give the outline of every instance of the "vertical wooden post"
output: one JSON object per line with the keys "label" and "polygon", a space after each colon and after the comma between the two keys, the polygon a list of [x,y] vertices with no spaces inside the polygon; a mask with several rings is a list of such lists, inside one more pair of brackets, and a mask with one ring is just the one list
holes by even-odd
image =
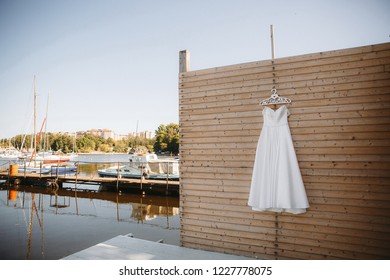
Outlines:
{"label": "vertical wooden post", "polygon": [[270,29],[271,41],[271,46],[272,56],[272,60],[276,59],[275,58],[275,53],[274,38],[274,32],[273,25],[270,25]]}
{"label": "vertical wooden post", "polygon": [[120,171],[120,163],[118,160],[117,175],[117,183],[116,181],[117,194],[119,191],[119,185]]}
{"label": "vertical wooden post", "polygon": [[179,52],[179,73],[187,72],[190,71],[190,52],[187,50],[183,50]]}
{"label": "vertical wooden post", "polygon": [[78,170],[79,162],[76,162],[76,168],[75,183],[75,196],[76,210],[76,214],[77,216],[79,212],[78,211],[78,207],[77,192],[77,186],[78,174]]}
{"label": "vertical wooden post", "polygon": [[140,162],[141,166],[140,167],[141,171],[140,178],[140,189],[142,192],[143,186],[143,175],[144,163],[142,162]]}
{"label": "vertical wooden post", "polygon": [[118,223],[120,221],[119,208],[119,192],[117,192],[116,197],[116,205],[117,215],[117,219]]}
{"label": "vertical wooden post", "polygon": [[77,189],[77,185],[78,175],[79,161],[75,163],[76,168],[75,181],[75,191]]}
{"label": "vertical wooden post", "polygon": [[[271,43],[272,61],[272,66],[273,84],[274,84],[273,87],[274,89],[276,86],[276,81],[275,64],[275,51],[274,36],[274,32],[273,25],[270,25],[270,29]],[[276,109],[276,105],[273,105],[274,109]]]}
{"label": "vertical wooden post", "polygon": [[[37,147],[35,146],[37,145],[36,140],[36,106],[37,97],[36,88],[36,79],[34,74],[34,117],[33,115],[34,121],[34,128],[33,143],[33,149],[32,154],[34,157],[34,167],[36,167],[36,162],[35,160]],[[31,160],[30,161],[31,163]]]}
{"label": "vertical wooden post", "polygon": [[10,182],[11,172],[11,161],[10,159],[8,166],[8,182]]}
{"label": "vertical wooden post", "polygon": [[167,165],[167,170],[166,185],[166,195],[168,195],[169,191],[169,178],[170,168],[169,170],[170,164],[169,166],[170,162],[168,160]]}

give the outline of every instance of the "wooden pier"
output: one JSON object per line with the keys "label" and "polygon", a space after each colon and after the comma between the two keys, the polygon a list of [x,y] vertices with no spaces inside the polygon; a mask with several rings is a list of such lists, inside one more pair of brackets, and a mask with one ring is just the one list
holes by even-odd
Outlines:
{"label": "wooden pier", "polygon": [[115,191],[139,193],[162,194],[175,196],[179,196],[179,188],[180,184],[179,181],[161,180],[135,179],[110,177],[95,177],[72,175],[67,174],[63,175],[26,174],[16,174],[12,175],[8,172],[0,172],[0,179],[6,180],[11,184],[30,185],[46,187],[52,187],[62,188],[65,183],[70,184],[74,184],[76,188],[81,184],[94,185],[99,185],[99,190],[106,191]]}

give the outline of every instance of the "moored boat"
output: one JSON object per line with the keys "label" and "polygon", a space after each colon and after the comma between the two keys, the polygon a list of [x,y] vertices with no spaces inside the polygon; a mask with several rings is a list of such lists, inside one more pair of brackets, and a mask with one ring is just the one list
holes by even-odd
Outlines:
{"label": "moored boat", "polygon": [[37,162],[39,161],[27,162],[25,159],[23,162],[19,162],[19,164],[17,164],[19,173],[28,173],[45,174],[60,175],[77,172],[77,168],[76,164],[72,163],[57,162],[55,163],[47,164],[43,164],[43,161]]}
{"label": "moored boat", "polygon": [[174,159],[155,159],[149,161],[147,166],[148,170],[148,179],[163,180],[178,180],[180,179],[179,172],[179,161]]}
{"label": "moored boat", "polygon": [[50,174],[51,172],[51,170],[49,168],[39,167],[28,166],[18,165],[18,173],[39,174]]}
{"label": "moored boat", "polygon": [[20,151],[13,148],[9,148],[5,149],[2,149],[0,152],[0,160],[4,161],[11,160],[9,161],[16,160],[23,155]]}
{"label": "moored boat", "polygon": [[[119,178],[129,178],[140,179],[141,177],[145,178],[147,177],[147,173],[144,169],[128,165],[121,165],[123,166],[119,166]],[[118,177],[118,167],[113,166],[105,169],[98,170],[98,173],[100,177]]]}
{"label": "moored boat", "polygon": [[130,178],[134,178],[138,179],[143,178],[153,180],[179,180],[179,164],[178,160],[172,159],[158,159],[156,155],[152,154],[153,156],[146,158],[143,156],[136,158],[134,157],[129,160],[129,164],[119,166],[112,166],[105,169],[98,170],[99,177],[109,177]]}
{"label": "moored boat", "polygon": [[72,161],[77,157],[77,154],[54,154],[53,152],[49,151],[47,152],[37,153],[36,157],[35,155],[35,160],[38,161],[42,161],[43,164],[54,164],[67,162]]}
{"label": "moored boat", "polygon": [[56,174],[60,175],[67,174],[71,174],[77,172],[77,167],[75,164],[67,163],[65,164],[47,164],[43,165],[45,168],[50,169],[50,173],[53,175]]}

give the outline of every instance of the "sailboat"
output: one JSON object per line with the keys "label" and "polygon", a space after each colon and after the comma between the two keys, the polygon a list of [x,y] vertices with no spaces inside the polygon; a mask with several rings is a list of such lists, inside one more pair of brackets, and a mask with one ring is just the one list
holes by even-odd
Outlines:
{"label": "sailboat", "polygon": [[69,162],[72,158],[72,156],[62,155],[56,155],[50,152],[43,152],[37,153],[37,144],[39,143],[42,132],[44,126],[47,121],[47,111],[39,133],[36,133],[36,101],[37,97],[36,88],[36,80],[34,75],[34,123],[33,142],[33,146],[31,154],[26,156],[22,159],[23,163],[19,164],[18,168],[18,172],[30,173],[47,174],[52,173],[59,174],[75,172],[77,168],[75,165],[61,165],[65,162]]}

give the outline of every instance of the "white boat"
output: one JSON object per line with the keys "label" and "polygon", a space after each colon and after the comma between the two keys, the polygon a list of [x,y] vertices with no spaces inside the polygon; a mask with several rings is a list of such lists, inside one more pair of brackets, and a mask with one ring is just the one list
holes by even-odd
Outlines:
{"label": "white boat", "polygon": [[43,164],[54,164],[72,161],[78,156],[75,154],[53,154],[50,150],[49,152],[37,153],[36,157],[35,155],[35,160],[39,162],[43,162]]}
{"label": "white boat", "polygon": [[51,172],[52,171],[48,168],[44,167],[39,167],[18,165],[18,173],[23,174],[23,173],[34,174],[50,174]]}
{"label": "white boat", "polygon": [[0,153],[0,160],[18,160],[23,154],[19,151],[13,148],[9,148],[2,150]]}
{"label": "white boat", "polygon": [[77,172],[77,167],[75,164],[71,163],[63,163],[59,164],[44,164],[43,167],[50,170],[50,174],[55,175],[60,175],[67,174],[72,173],[70,174]]}
{"label": "white boat", "polygon": [[[145,169],[134,167],[136,166],[125,165],[123,165],[119,167],[119,178],[132,178],[136,179],[145,178],[147,177],[147,172],[146,174]],[[98,173],[100,177],[118,177],[118,167],[113,166],[105,169],[99,170],[98,169]]]}
{"label": "white boat", "polygon": [[129,164],[119,166],[119,171],[117,166],[112,166],[108,168],[104,169],[98,170],[99,177],[108,177],[131,178],[142,178],[158,180],[179,180],[179,164],[178,160],[172,159],[158,159],[157,155],[153,154],[148,154],[144,155],[136,155],[132,156],[129,160]]}
{"label": "white boat", "polygon": [[158,158],[156,154],[152,153],[148,154],[131,154],[129,159],[130,163],[141,164],[145,164],[152,160],[157,160]]}
{"label": "white boat", "polygon": [[74,164],[68,163],[46,164],[36,163],[35,165],[31,163],[31,164],[24,162],[25,163],[18,164],[18,173],[29,173],[42,174],[61,175],[66,174],[73,173],[77,172],[77,166]]}
{"label": "white boat", "polygon": [[148,172],[148,179],[164,180],[168,179],[169,180],[179,180],[180,176],[179,175],[179,161],[174,159],[155,159],[149,161],[147,166]]}

